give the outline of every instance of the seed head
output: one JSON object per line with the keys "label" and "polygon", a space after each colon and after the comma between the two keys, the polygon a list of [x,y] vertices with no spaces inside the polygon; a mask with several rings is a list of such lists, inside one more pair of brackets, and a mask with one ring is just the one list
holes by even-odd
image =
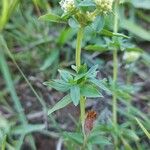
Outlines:
{"label": "seed head", "polygon": [[75,6],[75,4],[74,0],[61,0],[60,3],[59,3],[62,9],[65,13],[68,12],[72,12],[70,11],[74,10]]}
{"label": "seed head", "polygon": [[97,7],[101,13],[106,14],[111,11],[112,11],[112,8],[113,0],[95,0],[95,4],[96,2]]}
{"label": "seed head", "polygon": [[86,135],[88,135],[91,131],[93,128],[94,123],[96,119],[97,115],[95,111],[89,111],[87,114],[85,121],[84,127]]}

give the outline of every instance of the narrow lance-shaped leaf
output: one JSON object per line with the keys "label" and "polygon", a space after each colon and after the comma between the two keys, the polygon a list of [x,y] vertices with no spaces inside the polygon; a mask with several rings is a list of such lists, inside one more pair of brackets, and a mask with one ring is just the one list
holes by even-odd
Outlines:
{"label": "narrow lance-shaped leaf", "polygon": [[121,33],[115,33],[105,29],[104,29],[100,31],[100,34],[106,36],[113,37],[114,36],[126,38],[131,38]]}
{"label": "narrow lance-shaped leaf", "polygon": [[44,129],[45,127],[45,125],[41,124],[37,125],[39,124],[35,125],[30,124],[26,125],[22,125],[18,126],[11,131],[13,134],[19,134],[17,135],[22,134],[28,134],[28,133],[40,131]]}
{"label": "narrow lance-shaped leaf", "polygon": [[43,70],[41,71],[45,70],[53,64],[57,59],[59,55],[59,51],[57,50],[53,50],[51,54],[48,56],[44,62],[44,63],[40,68],[40,70]]}
{"label": "narrow lance-shaped leaf", "polygon": [[81,144],[83,143],[83,135],[81,133],[69,132],[65,132],[63,133],[64,139],[68,140],[66,139],[68,139],[76,143]]}
{"label": "narrow lance-shaped leaf", "polygon": [[89,84],[85,84],[87,85],[82,85],[80,91],[81,89],[81,94],[82,96],[94,98],[99,97],[103,97],[103,95],[96,89],[97,88]]}
{"label": "narrow lance-shaped leaf", "polygon": [[89,45],[84,48],[84,49],[89,51],[93,51],[104,52],[108,51],[108,49],[106,45]]}
{"label": "narrow lance-shaped leaf", "polygon": [[64,80],[66,82],[70,81],[68,80],[73,80],[72,74],[68,71],[64,70],[58,70],[63,81]]}
{"label": "narrow lance-shaped leaf", "polygon": [[48,111],[48,115],[49,115],[58,110],[63,108],[71,103],[71,100],[70,95],[67,95],[64,97],[50,109]]}
{"label": "narrow lance-shaped leaf", "polygon": [[126,19],[122,19],[121,23],[121,27],[125,29],[139,37],[140,37],[145,40],[150,41],[150,32],[147,31],[140,26],[136,24],[135,23],[130,21]]}
{"label": "narrow lance-shaped leaf", "polygon": [[49,87],[54,88],[54,89],[59,91],[64,92],[68,91],[70,87],[70,85],[62,80],[51,80],[53,81],[44,82],[43,84]]}
{"label": "narrow lance-shaped leaf", "polygon": [[66,23],[66,21],[59,16],[55,14],[51,13],[49,13],[44,15],[38,18],[41,20],[48,21],[59,23]]}
{"label": "narrow lance-shaped leaf", "polygon": [[93,79],[90,80],[90,81],[101,89],[105,91],[109,94],[113,93],[106,87],[108,86],[105,86],[103,82],[99,80],[93,78]]}
{"label": "narrow lance-shaped leaf", "polygon": [[147,130],[139,120],[138,118],[135,118],[140,127],[147,136],[150,140],[150,134]]}
{"label": "narrow lance-shaped leaf", "polygon": [[79,104],[80,98],[80,90],[79,86],[76,85],[76,86],[71,87],[70,90],[71,99],[74,105],[77,106]]}

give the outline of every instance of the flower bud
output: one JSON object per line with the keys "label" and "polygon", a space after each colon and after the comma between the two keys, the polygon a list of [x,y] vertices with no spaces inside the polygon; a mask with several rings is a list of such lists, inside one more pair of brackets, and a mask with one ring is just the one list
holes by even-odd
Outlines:
{"label": "flower bud", "polygon": [[60,3],[59,3],[62,9],[65,13],[73,11],[75,8],[75,4],[74,0],[61,0]]}
{"label": "flower bud", "polygon": [[135,61],[140,57],[141,53],[136,51],[132,51],[130,52],[125,52],[123,58],[126,62],[130,63]]}
{"label": "flower bud", "polygon": [[112,8],[113,0],[95,0],[95,2],[100,13],[106,14],[111,11],[112,11]]}

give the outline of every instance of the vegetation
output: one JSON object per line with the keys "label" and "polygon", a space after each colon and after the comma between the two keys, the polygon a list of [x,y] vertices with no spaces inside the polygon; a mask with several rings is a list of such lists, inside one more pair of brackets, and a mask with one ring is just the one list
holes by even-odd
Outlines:
{"label": "vegetation", "polygon": [[150,8],[150,2],[147,0],[142,1],[136,0],[63,0],[59,1],[37,0],[30,1],[12,0],[1,0],[0,5],[0,89],[0,150],[40,149],[90,150],[145,150],[149,148],[150,130],[150,120],[149,101],[150,95],[149,88],[149,77],[150,55],[148,50],[150,38],[149,26],[150,20],[148,16]]}

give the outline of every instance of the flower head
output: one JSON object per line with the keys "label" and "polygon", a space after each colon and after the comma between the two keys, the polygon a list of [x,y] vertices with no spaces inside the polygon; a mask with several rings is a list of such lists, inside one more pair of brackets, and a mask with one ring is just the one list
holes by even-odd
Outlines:
{"label": "flower head", "polygon": [[132,51],[130,52],[125,52],[123,58],[125,61],[130,63],[135,61],[140,57],[141,53],[136,51]]}
{"label": "flower head", "polygon": [[95,0],[95,2],[98,8],[101,13],[106,14],[112,10],[112,8],[113,0]]}
{"label": "flower head", "polygon": [[93,22],[95,20],[96,16],[94,13],[95,12],[91,12],[87,11],[86,14],[87,20]]}
{"label": "flower head", "polygon": [[75,6],[75,4],[74,0],[61,0],[60,3],[60,5],[62,9],[65,13],[68,12],[72,12],[70,11],[74,10]]}

